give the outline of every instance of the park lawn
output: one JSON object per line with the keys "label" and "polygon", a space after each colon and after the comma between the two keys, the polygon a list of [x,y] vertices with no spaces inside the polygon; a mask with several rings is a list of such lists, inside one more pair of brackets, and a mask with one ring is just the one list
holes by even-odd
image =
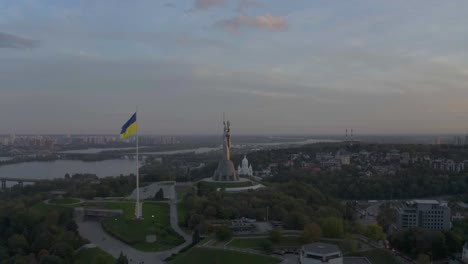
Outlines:
{"label": "park lawn", "polygon": [[[264,238],[235,238],[226,246],[231,247],[232,247],[244,249],[259,249],[262,241],[267,240],[269,239],[266,237]],[[273,247],[277,248],[286,247],[298,247],[304,244],[301,241],[300,237],[284,237],[277,243],[273,243]]]}
{"label": "park lawn", "polygon": [[30,207],[38,210],[41,215],[47,215],[51,210],[55,210],[61,213],[64,212],[71,214],[73,213],[73,208],[65,206],[49,204],[45,204],[44,202],[40,202]]}
{"label": "park lawn", "polygon": [[64,205],[75,204],[80,202],[80,200],[79,199],[71,198],[62,198],[58,199],[51,199],[50,202],[51,204]]}
{"label": "park lawn", "polygon": [[78,252],[74,257],[74,264],[84,264],[97,263],[110,264],[114,264],[116,259],[106,252],[105,252],[99,248],[92,248],[90,249],[83,249]]}
{"label": "park lawn", "polygon": [[195,247],[184,253],[179,255],[172,260],[167,263],[174,264],[183,264],[187,263],[194,264],[216,263],[229,264],[250,263],[261,264],[273,264],[280,263],[281,260],[277,259],[277,258],[253,254],[231,251],[219,249],[215,249],[200,247]]}
{"label": "park lawn", "polygon": [[184,203],[178,203],[177,206],[177,211],[178,223],[181,228],[186,228],[186,220],[185,222],[188,213],[187,210],[183,204]]}
{"label": "park lawn", "polygon": [[[180,236],[171,228],[169,216],[170,212],[169,205],[165,203],[143,203],[143,214],[144,220],[140,221],[133,221],[135,203],[131,202],[122,202],[120,203],[108,203],[107,206],[110,209],[123,209],[123,215],[107,219],[102,222],[104,229],[111,234],[126,243],[142,251],[158,251],[170,249],[184,242],[184,239]],[[146,242],[146,235],[156,235],[157,241],[153,243]]]}
{"label": "park lawn", "polygon": [[192,188],[193,187],[189,186],[177,187],[176,185],[175,189],[176,193],[176,197],[178,200],[182,200],[187,193],[191,192]]}

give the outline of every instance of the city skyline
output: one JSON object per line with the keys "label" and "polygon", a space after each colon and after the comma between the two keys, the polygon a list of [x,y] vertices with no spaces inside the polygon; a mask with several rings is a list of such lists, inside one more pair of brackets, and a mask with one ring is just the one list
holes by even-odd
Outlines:
{"label": "city skyline", "polygon": [[117,134],[123,122],[139,107],[139,124],[142,134],[217,134],[223,111],[227,112],[237,134],[343,134],[346,128],[354,128],[357,134],[465,134],[468,109],[468,72],[465,25],[468,21],[464,11],[468,6],[467,1],[373,1],[367,0],[340,2],[320,1],[293,1],[224,0],[148,1],[123,2],[105,1],[31,1],[0,1],[0,104],[1,134]]}

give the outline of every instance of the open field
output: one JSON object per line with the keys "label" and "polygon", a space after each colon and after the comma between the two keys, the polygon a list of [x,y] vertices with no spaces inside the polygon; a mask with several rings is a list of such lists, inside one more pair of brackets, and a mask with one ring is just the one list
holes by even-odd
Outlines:
{"label": "open field", "polygon": [[55,210],[61,213],[73,214],[73,208],[71,207],[60,205],[46,204],[42,202],[40,202],[31,207],[37,210],[42,214],[45,215],[51,211],[51,210]]}
{"label": "open field", "polygon": [[[169,249],[178,245],[184,242],[184,239],[177,234],[170,226],[169,211],[169,205],[164,203],[143,203],[143,214],[144,220],[138,221],[132,220],[135,204],[133,203],[121,202],[123,203],[107,203],[107,209],[122,209],[124,213],[120,216],[105,220],[102,224],[105,230],[122,241],[142,251],[159,251]],[[152,243],[146,242],[146,235],[156,235],[156,242]]]}
{"label": "open field", "polygon": [[176,186],[175,188],[176,194],[177,199],[180,200],[184,198],[185,194],[189,193],[192,189],[192,187],[190,186],[186,186],[180,187]]}
{"label": "open field", "polygon": [[51,204],[64,205],[75,204],[80,202],[80,200],[79,199],[71,198],[61,198],[57,199],[52,199],[49,201]]}
{"label": "open field", "polygon": [[225,250],[219,249],[215,249],[199,247],[194,247],[185,253],[178,256],[174,259],[167,263],[174,264],[183,264],[187,263],[194,264],[216,263],[229,264],[247,263],[264,264],[275,264],[281,262],[277,258],[253,254],[244,253]]}

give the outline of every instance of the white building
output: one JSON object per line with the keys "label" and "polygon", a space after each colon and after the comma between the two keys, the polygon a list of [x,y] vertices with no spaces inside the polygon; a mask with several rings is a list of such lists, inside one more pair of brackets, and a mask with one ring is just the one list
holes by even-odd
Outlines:
{"label": "white building", "polygon": [[242,167],[240,164],[238,167],[237,174],[240,176],[253,176],[253,170],[251,164],[250,165],[245,155],[242,161]]}
{"label": "white building", "polygon": [[335,155],[335,159],[340,161],[341,165],[350,165],[351,158],[351,154],[348,152],[342,149],[341,149],[337,151]]}
{"label": "white building", "polygon": [[301,264],[321,264],[325,263],[332,264],[343,264],[343,259],[341,251],[338,246],[330,244],[322,243],[318,242],[318,243],[307,244],[302,246],[299,258]]}

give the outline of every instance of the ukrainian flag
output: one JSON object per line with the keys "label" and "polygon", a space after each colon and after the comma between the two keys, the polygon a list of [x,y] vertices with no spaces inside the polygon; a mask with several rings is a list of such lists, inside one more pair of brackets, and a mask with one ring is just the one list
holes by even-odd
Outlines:
{"label": "ukrainian flag", "polygon": [[135,112],[130,119],[122,126],[120,134],[120,138],[123,139],[129,136],[137,131],[136,114]]}

